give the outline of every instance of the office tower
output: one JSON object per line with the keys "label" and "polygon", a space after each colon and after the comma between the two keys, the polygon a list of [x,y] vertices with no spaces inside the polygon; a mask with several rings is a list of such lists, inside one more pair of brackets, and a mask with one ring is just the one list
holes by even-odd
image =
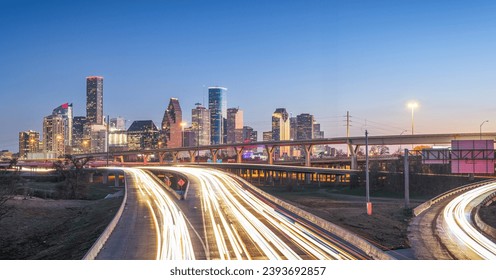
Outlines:
{"label": "office tower", "polygon": [[186,147],[192,147],[196,146],[197,137],[196,136],[196,132],[193,128],[192,125],[191,127],[184,128],[183,135],[183,139],[184,143],[183,146]]}
{"label": "office tower", "polygon": [[91,76],[86,78],[87,86],[87,90],[86,95],[87,99],[86,108],[87,116],[86,114],[88,124],[93,124],[102,125],[104,124],[103,105],[103,77],[95,76]]}
{"label": "office tower", "polygon": [[73,105],[68,103],[64,103],[52,111],[52,115],[59,115],[63,117],[64,121],[65,130],[64,139],[64,144],[66,148],[67,149],[72,146],[73,128]]}
{"label": "office tower", "polygon": [[313,128],[313,139],[323,139],[324,137],[324,131],[321,131],[320,126],[320,124],[315,122],[315,120],[314,119]]}
{"label": "office tower", "polygon": [[297,117],[290,117],[290,139],[292,140],[296,140],[297,138]]}
{"label": "office tower", "polygon": [[263,141],[266,142],[273,141],[272,131],[265,131],[267,132],[263,132]]}
{"label": "office tower", "polygon": [[[283,141],[290,140],[290,126],[289,115],[285,108],[277,108],[272,115],[272,139],[275,141]],[[284,146],[282,147],[277,147],[274,154],[280,157],[289,156],[289,146]]]}
{"label": "office tower", "polygon": [[30,130],[28,131],[20,132],[19,135],[19,158],[27,159],[28,153],[38,153],[39,151],[39,146],[40,138],[39,133],[35,131]]}
{"label": "office tower", "polygon": [[125,118],[121,117],[116,117],[118,118],[111,118],[110,121],[110,129],[121,130],[125,130]]}
{"label": "office tower", "polygon": [[[254,131],[252,127],[248,126],[244,126],[243,129],[243,142],[257,142],[258,140],[258,135],[257,131]],[[271,135],[269,139],[273,138],[272,137]]]}
{"label": "office tower", "polygon": [[239,143],[243,142],[243,111],[238,108],[231,108],[227,109],[227,118],[226,122],[227,132],[227,143]]}
{"label": "office tower", "polygon": [[125,119],[121,117],[116,117],[118,118],[111,118],[109,124],[109,147],[110,151],[122,151],[127,149],[127,133],[125,129]]}
{"label": "office tower", "polygon": [[80,153],[89,152],[89,140],[84,141],[84,130],[86,123],[86,117],[82,116],[77,116],[73,118],[72,135],[72,142],[73,152]]}
{"label": "office tower", "polygon": [[297,123],[296,140],[309,140],[313,139],[314,129],[313,124],[314,126],[314,119],[313,115],[305,113],[303,114],[297,115]]}
{"label": "office tower", "polygon": [[179,102],[177,98],[171,98],[168,106],[164,113],[161,129],[161,135],[162,133],[161,141],[162,142],[161,148],[177,148],[183,146],[183,135],[182,135],[185,124],[182,121],[182,111]]}
{"label": "office tower", "polygon": [[210,111],[201,105],[200,103],[196,103],[196,108],[192,109],[192,128],[196,135],[195,140],[195,146],[203,146],[210,145],[211,130],[210,123]]}
{"label": "office tower", "polygon": [[158,148],[159,136],[159,130],[155,125],[152,120],[140,120],[133,122],[127,131],[127,141],[129,150],[139,150],[154,149]]}
{"label": "office tower", "polygon": [[226,142],[226,128],[227,108],[227,104],[226,93],[227,89],[222,87],[208,87],[209,95],[209,104],[211,127],[211,144],[222,144]]}
{"label": "office tower", "polygon": [[64,137],[65,133],[65,118],[61,115],[50,115],[45,117],[43,121],[43,153],[53,153],[57,156],[63,156],[65,153],[65,141]]}
{"label": "office tower", "polygon": [[85,130],[85,139],[82,141],[86,141],[89,140],[90,144],[90,149],[91,153],[102,153],[107,152],[107,126],[105,125],[93,124],[88,125],[87,123]]}

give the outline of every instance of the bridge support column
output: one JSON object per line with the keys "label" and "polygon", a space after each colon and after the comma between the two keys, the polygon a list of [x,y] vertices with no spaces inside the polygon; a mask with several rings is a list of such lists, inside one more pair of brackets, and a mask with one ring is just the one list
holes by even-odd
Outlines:
{"label": "bridge support column", "polygon": [[244,149],[244,147],[238,147],[240,148],[234,147],[237,157],[236,159],[236,163],[242,163],[242,153]]}
{"label": "bridge support column", "polygon": [[178,156],[179,152],[175,151],[170,152],[172,153],[173,163],[177,163],[178,161]]}
{"label": "bridge support column", "polygon": [[190,162],[193,163],[195,162],[195,152],[197,151],[193,150],[189,150],[191,151],[188,151],[190,158]]}
{"label": "bridge support column", "polygon": [[160,152],[162,153],[158,153],[159,157],[159,162],[161,165],[164,164],[165,154],[167,153],[163,152]]}
{"label": "bridge support column", "polygon": [[212,156],[212,160],[215,164],[217,161],[217,159],[218,153],[220,149],[210,149],[210,151]]}
{"label": "bridge support column", "polygon": [[148,161],[148,156],[150,155],[146,154],[143,154],[143,164],[146,165],[147,165]]}
{"label": "bridge support column", "polygon": [[311,165],[311,152],[313,145],[303,145],[303,147],[305,151],[305,165],[306,167],[310,167]]}
{"label": "bridge support column", "polygon": [[107,172],[103,172],[102,175],[102,182],[103,184],[107,184],[108,182],[109,173]]}
{"label": "bridge support column", "polygon": [[120,173],[116,172],[114,174],[114,187],[119,187],[119,182],[120,184],[119,179],[119,174]]}
{"label": "bridge support column", "polygon": [[93,174],[92,172],[88,174],[88,181],[89,183],[93,183],[94,181],[94,172]]}
{"label": "bridge support column", "polygon": [[273,163],[274,150],[276,146],[271,146],[265,145],[265,148],[268,155],[268,164],[270,165],[274,164]]}

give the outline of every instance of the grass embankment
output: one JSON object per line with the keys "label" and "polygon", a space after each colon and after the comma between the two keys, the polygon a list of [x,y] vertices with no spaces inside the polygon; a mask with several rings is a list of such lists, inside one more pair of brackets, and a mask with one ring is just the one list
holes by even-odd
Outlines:
{"label": "grass embankment", "polygon": [[[19,196],[9,201],[10,205],[14,206],[14,210],[0,221],[0,259],[12,259],[16,260],[27,259],[51,259],[62,260],[81,259],[103,231],[114,216],[122,201],[122,197],[109,199],[102,199],[107,195],[123,189],[100,184],[92,184],[87,187],[86,200],[50,199],[31,197]],[[32,190],[36,190],[35,194],[55,194],[60,183],[40,182],[27,182],[23,187]]]}
{"label": "grass embankment", "polygon": [[[386,197],[371,196],[371,200],[373,204],[373,214],[370,216],[366,214],[365,192],[359,189],[350,189],[345,187],[333,188],[326,188],[306,187],[302,190],[289,192],[283,190],[285,188],[261,187],[261,189],[289,202],[298,207],[355,233],[366,239],[378,247],[384,250],[389,250],[406,248],[410,247],[407,236],[407,228],[410,215],[404,208],[404,200],[399,198],[385,192]],[[414,207],[419,204],[418,200],[410,204]]]}

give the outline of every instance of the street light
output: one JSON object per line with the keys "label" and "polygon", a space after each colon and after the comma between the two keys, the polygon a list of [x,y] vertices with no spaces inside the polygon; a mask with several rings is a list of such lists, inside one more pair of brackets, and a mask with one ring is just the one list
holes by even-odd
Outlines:
{"label": "street light", "polygon": [[480,140],[482,140],[482,127],[484,123],[489,122],[489,120],[487,120],[483,121],[480,125]]}
{"label": "street light", "polygon": [[408,104],[408,108],[411,108],[411,118],[412,132],[412,136],[414,133],[414,109],[418,107],[418,103],[414,101],[413,102],[409,102]]}

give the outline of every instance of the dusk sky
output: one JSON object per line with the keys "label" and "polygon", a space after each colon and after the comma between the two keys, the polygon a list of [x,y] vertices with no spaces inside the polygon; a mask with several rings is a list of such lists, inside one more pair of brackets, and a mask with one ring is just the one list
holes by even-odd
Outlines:
{"label": "dusk sky", "polygon": [[121,116],[130,121],[151,119],[159,126],[170,97],[178,97],[186,120],[191,124],[191,110],[196,102],[207,103],[207,86],[227,86],[228,107],[238,107],[244,111],[244,123],[258,131],[260,140],[263,132],[271,129],[271,114],[279,107],[284,107],[295,116],[301,113],[312,113],[321,125],[326,137],[345,136],[345,115],[348,110],[352,116],[352,135],[362,135],[366,128],[371,135],[400,134],[404,130],[411,132],[411,113],[406,104],[411,100],[417,100],[420,106],[415,110],[415,133],[458,132],[479,132],[479,125],[485,120],[483,131],[496,131],[496,1],[262,1],[189,1],[185,0],[135,1],[0,1],[0,150],[18,151],[18,132],[31,129],[41,132],[43,117],[49,115],[55,107],[67,102],[74,103],[74,116],[85,115],[86,89],[85,77],[95,75],[104,76],[104,113],[112,117]]}

